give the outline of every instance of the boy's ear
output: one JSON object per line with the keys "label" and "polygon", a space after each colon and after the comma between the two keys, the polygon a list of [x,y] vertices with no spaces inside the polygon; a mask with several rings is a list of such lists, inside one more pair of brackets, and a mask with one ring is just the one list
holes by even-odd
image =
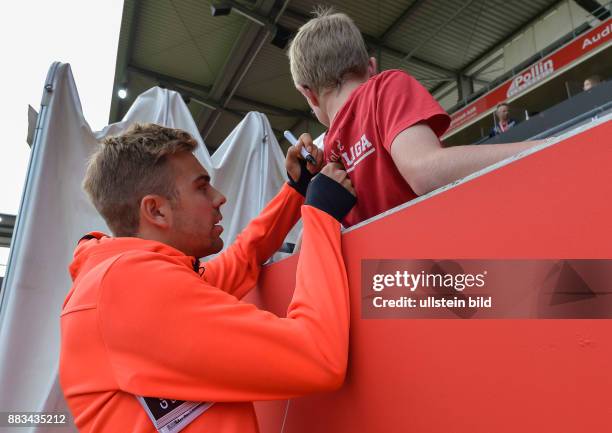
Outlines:
{"label": "boy's ear", "polygon": [[368,78],[373,76],[377,74],[378,72],[378,68],[377,61],[375,57],[370,57],[368,61]]}
{"label": "boy's ear", "polygon": [[319,103],[318,96],[315,92],[308,87],[307,86],[297,85],[296,87],[299,92],[308,100],[310,106],[313,107],[319,107]]}

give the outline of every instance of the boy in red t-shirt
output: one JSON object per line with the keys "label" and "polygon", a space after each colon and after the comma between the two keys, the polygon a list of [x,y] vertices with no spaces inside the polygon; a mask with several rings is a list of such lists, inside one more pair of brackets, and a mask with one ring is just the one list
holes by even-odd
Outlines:
{"label": "boy in red t-shirt", "polygon": [[327,161],[340,161],[344,166],[357,193],[357,204],[342,222],[346,226],[353,225],[521,151],[537,143],[533,142],[442,148],[439,138],[449,126],[450,118],[423,86],[409,74],[399,70],[390,70],[377,74],[376,60],[369,57],[360,31],[346,14],[323,11],[301,27],[290,46],[289,55],[292,76],[296,87],[306,99],[320,122],[329,128],[324,139],[324,153]]}

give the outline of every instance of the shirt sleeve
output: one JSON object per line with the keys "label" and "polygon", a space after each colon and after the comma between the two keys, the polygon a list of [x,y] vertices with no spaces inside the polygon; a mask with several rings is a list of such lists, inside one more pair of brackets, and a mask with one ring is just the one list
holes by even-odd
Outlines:
{"label": "shirt sleeve", "polygon": [[380,78],[380,83],[376,93],[376,119],[384,146],[389,152],[394,139],[402,131],[420,122],[426,122],[438,137],[445,133],[450,124],[450,117],[430,94],[415,78],[401,71],[390,71]]}
{"label": "shirt sleeve", "polygon": [[202,276],[206,281],[240,299],[256,284],[262,264],[279,249],[290,230],[298,221],[300,214],[300,207],[304,201],[304,197],[285,183],[280,191],[261,212],[259,216],[252,220],[227,249],[217,257],[203,265],[205,270]]}
{"label": "shirt sleeve", "polygon": [[244,302],[206,283],[187,267],[169,257],[154,253],[125,254],[113,264],[102,283],[98,314],[99,328],[120,390],[137,395],[193,401],[245,401],[288,398],[308,393],[338,388],[343,382],[347,364],[349,313],[347,276],[341,253],[340,224],[330,216],[310,206],[302,206],[304,226],[303,244],[297,267],[296,287],[285,319]]}

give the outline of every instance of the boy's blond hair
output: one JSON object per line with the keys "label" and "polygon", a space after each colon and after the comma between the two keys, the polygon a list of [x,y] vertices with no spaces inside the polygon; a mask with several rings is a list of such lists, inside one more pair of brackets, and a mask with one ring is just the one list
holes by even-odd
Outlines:
{"label": "boy's blond hair", "polygon": [[164,196],[173,202],[177,196],[174,179],[175,175],[168,165],[168,156],[183,152],[193,152],[198,143],[185,131],[152,124],[135,124],[119,136],[109,137],[104,140],[101,147],[90,159],[83,184],[85,190],[95,207],[102,216],[115,236],[134,236],[138,233],[140,218],[140,203],[143,197],[149,194],[154,194]]}
{"label": "boy's blond hair", "polygon": [[340,85],[347,74],[352,74],[358,77],[366,76],[368,65],[368,53],[362,35],[352,19],[343,13],[335,13],[331,8],[315,10],[315,17],[303,25],[298,31],[289,48],[288,55],[294,84],[306,87],[318,93],[322,90]]}

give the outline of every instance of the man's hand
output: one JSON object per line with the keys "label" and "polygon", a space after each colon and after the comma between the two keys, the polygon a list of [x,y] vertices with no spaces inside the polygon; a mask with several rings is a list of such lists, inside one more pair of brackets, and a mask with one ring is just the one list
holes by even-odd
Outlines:
{"label": "man's hand", "polygon": [[339,163],[328,163],[312,181],[308,189],[306,196],[305,204],[319,209],[327,213],[341,222],[356,203],[356,194],[347,173]]}
{"label": "man's hand", "polygon": [[[301,175],[302,166],[306,167],[312,178],[312,176],[320,171],[323,164],[323,151],[314,144],[312,138],[309,133],[305,133],[300,136],[297,144],[289,148],[286,157],[286,169],[288,174],[294,182],[298,182]],[[301,155],[301,149],[304,147],[309,154],[313,156],[316,162],[316,165],[314,165],[304,159]]]}
{"label": "man's hand", "polygon": [[324,166],[320,173],[323,174],[340,184],[354,196],[356,196],[356,193],[353,187],[350,179],[347,173],[342,165],[336,162],[332,162]]}

